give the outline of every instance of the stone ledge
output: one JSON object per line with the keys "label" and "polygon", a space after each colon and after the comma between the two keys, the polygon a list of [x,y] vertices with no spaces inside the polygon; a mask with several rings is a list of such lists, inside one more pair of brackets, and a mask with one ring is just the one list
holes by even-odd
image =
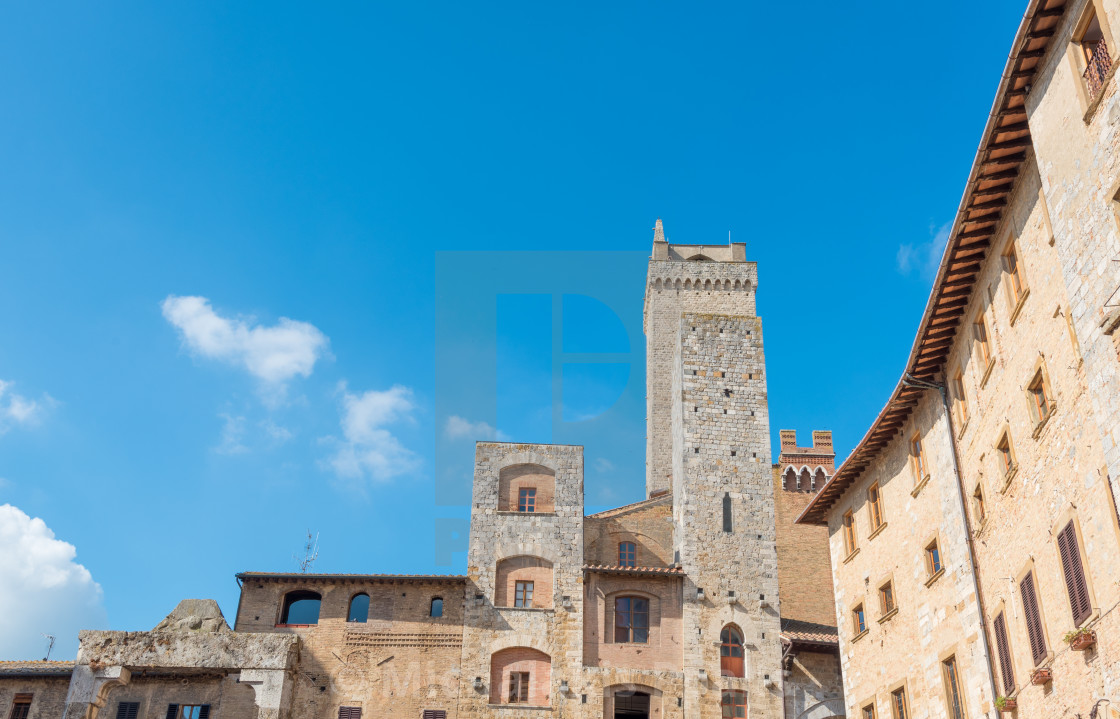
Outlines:
{"label": "stone ledge", "polygon": [[133,632],[85,630],[79,632],[80,646],[77,663],[143,668],[268,669],[287,669],[300,641],[297,635],[286,633],[253,633]]}

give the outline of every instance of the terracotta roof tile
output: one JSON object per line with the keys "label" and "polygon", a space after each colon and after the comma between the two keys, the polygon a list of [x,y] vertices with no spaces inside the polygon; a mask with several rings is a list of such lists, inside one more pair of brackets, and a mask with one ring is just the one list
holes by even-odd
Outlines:
{"label": "terracotta roof tile", "polygon": [[785,641],[821,644],[838,645],[838,633],[837,628],[833,626],[782,618],[781,623],[781,636]]}
{"label": "terracotta roof tile", "polygon": [[239,579],[262,579],[327,580],[365,580],[398,579],[411,580],[434,581],[464,582],[468,579],[466,575],[433,575],[411,574],[364,574],[342,573],[294,573],[272,572],[242,572],[235,575]]}
{"label": "terracotta roof tile", "polygon": [[599,565],[584,565],[583,569],[587,571],[639,575],[651,575],[682,576],[686,575],[680,567],[626,567],[618,565]]}
{"label": "terracotta roof tile", "polygon": [[71,661],[0,661],[0,676],[70,676],[75,666],[75,662]]}

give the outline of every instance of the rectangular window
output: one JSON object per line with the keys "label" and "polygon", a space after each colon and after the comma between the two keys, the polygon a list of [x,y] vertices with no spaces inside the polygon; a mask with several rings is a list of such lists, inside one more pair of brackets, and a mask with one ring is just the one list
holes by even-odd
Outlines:
{"label": "rectangular window", "polygon": [[621,542],[619,545],[619,566],[632,568],[636,566],[636,545],[632,542]]}
{"label": "rectangular window", "polygon": [[982,365],[985,370],[992,364],[992,360],[986,324],[983,314],[980,314],[977,318],[973,325],[973,334],[978,350]]}
{"label": "rectangular window", "polygon": [[852,609],[853,629],[857,636],[861,634],[867,630],[864,608],[861,603]]}
{"label": "rectangular window", "polygon": [[943,680],[945,687],[947,706],[949,714],[949,719],[965,719],[964,704],[960,687],[957,664],[954,655],[942,661],[942,668]]}
{"label": "rectangular window", "polygon": [[1032,418],[1037,426],[1049,418],[1051,410],[1049,394],[1044,375],[1041,369],[1035,374],[1028,386],[1027,391]]}
{"label": "rectangular window", "polygon": [[856,549],[856,539],[853,512],[850,510],[843,515],[843,527],[845,546],[847,555],[851,555]]}
{"label": "rectangular window", "polygon": [[362,708],[358,707],[346,707],[344,706],[339,708],[338,719],[361,719],[362,713]]}
{"label": "rectangular window", "polygon": [[1000,472],[1005,476],[1009,474],[1015,467],[1015,462],[1009,434],[1005,432],[1001,437],[996,446]]}
{"label": "rectangular window", "polygon": [[1021,600],[1024,611],[1024,616],[1034,665],[1038,666],[1046,659],[1048,653],[1037,594],[1032,570],[1019,582]]}
{"label": "rectangular window", "polygon": [[182,705],[170,704],[168,708],[167,719],[209,719],[210,713],[210,705],[206,704],[198,705]]}
{"label": "rectangular window", "polygon": [[968,421],[968,408],[962,372],[959,369],[955,374],[952,381],[952,388],[956,406],[958,423],[962,426]]}
{"label": "rectangular window", "polygon": [[901,687],[891,692],[892,719],[909,719],[909,710],[907,697],[905,687]]}
{"label": "rectangular window", "polygon": [[871,524],[872,531],[878,529],[883,523],[883,519],[880,488],[878,483],[874,483],[868,490],[868,500]]}
{"label": "rectangular window", "polygon": [[996,617],[993,623],[996,647],[1000,665],[1000,672],[1005,696],[1011,696],[1015,690],[1015,681],[1005,617],[1004,613],[1000,612]]}
{"label": "rectangular window", "polygon": [[1015,244],[1011,243],[1003,256],[1004,266],[1008,280],[1008,297],[1013,310],[1019,305],[1025,295],[1026,286]]}
{"label": "rectangular window", "polygon": [[1084,569],[1081,557],[1075,525],[1072,521],[1058,534],[1059,552],[1073,620],[1075,626],[1079,627],[1088,619],[1092,612]]}
{"label": "rectangular window", "polygon": [[511,672],[510,675],[508,698],[508,703],[528,703],[529,699],[529,690],[530,672]]}
{"label": "rectangular window", "polygon": [[1090,10],[1089,14],[1083,21],[1083,29],[1076,41],[1079,46],[1082,74],[1090,100],[1095,100],[1103,88],[1104,81],[1112,66],[1113,61],[1110,55],[1100,22],[1094,10]]}
{"label": "rectangular window", "polygon": [[910,448],[911,462],[915,480],[915,484],[919,484],[924,481],[928,474],[927,465],[924,456],[924,452],[920,435],[916,434],[911,438]]}
{"label": "rectangular window", "polygon": [[972,495],[975,518],[978,525],[983,523],[986,518],[986,508],[983,490],[981,482],[977,484]]}
{"label": "rectangular window", "polygon": [[649,599],[638,597],[620,597],[615,599],[615,643],[648,643],[649,623]]}
{"label": "rectangular window", "polygon": [[861,713],[862,719],[876,719],[875,705],[873,703],[867,705],[863,707]]}
{"label": "rectangular window", "polygon": [[27,693],[14,694],[12,710],[10,714],[10,719],[28,719],[30,712],[30,707],[32,702],[33,694]]}
{"label": "rectangular window", "polygon": [[935,539],[925,548],[926,566],[928,574],[932,577],[942,570],[942,561],[937,540]]}
{"label": "rectangular window", "polygon": [[528,607],[532,607],[532,602],[534,582],[530,581],[517,581],[515,584],[515,595],[514,606],[523,608]]}
{"label": "rectangular window", "polygon": [[518,511],[531,513],[535,512],[535,506],[536,488],[522,488],[519,490],[518,507]]}
{"label": "rectangular window", "polygon": [[881,612],[884,616],[896,608],[892,582],[888,581],[879,588],[879,593]]}
{"label": "rectangular window", "polygon": [[747,715],[746,692],[737,690],[731,691],[724,690],[722,693],[721,703],[722,713],[722,719],[744,719]]}
{"label": "rectangular window", "polygon": [[139,702],[119,702],[116,715],[116,719],[137,719],[139,710]]}
{"label": "rectangular window", "polygon": [[422,719],[447,719],[447,714],[446,710],[424,710],[422,715]]}

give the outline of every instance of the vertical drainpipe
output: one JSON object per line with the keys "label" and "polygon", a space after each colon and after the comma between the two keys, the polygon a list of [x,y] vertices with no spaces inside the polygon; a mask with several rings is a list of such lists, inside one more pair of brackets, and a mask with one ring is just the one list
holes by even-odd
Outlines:
{"label": "vertical drainpipe", "polygon": [[972,571],[973,586],[977,599],[982,641],[993,706],[996,698],[1000,695],[997,690],[993,666],[993,658],[991,653],[983,597],[980,590],[971,524],[965,499],[965,491],[960,469],[959,453],[950,403],[944,385],[929,382],[915,378],[907,372],[903,377],[903,383],[910,386],[928,390],[936,390],[940,395],[946,415],[951,453],[960,509],[965,528],[970,567]]}

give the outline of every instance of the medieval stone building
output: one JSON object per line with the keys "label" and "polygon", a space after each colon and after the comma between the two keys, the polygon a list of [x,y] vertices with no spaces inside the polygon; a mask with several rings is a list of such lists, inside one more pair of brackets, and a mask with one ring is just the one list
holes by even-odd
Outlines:
{"label": "medieval stone building", "polygon": [[476,447],[467,575],[461,576],[325,575],[248,572],[238,575],[242,590],[233,632],[212,603],[188,600],[151,632],[83,632],[77,663],[0,663],[0,707],[12,705],[15,717],[154,719],[349,719],[584,718],[709,719],[739,717],[821,719],[844,714],[826,531],[793,522],[834,471],[831,432],[814,432],[812,446],[798,448],[795,433],[782,431],[779,462],[772,464],[761,320],[756,311],[757,270],[742,246],[670,245],[657,221],[645,299],[649,445],[646,500],[595,514],[584,514],[584,455],[580,446],[479,442]]}
{"label": "medieval stone building", "polygon": [[1003,712],[1025,717],[1116,717],[1120,702],[1120,527],[1116,510],[1120,472],[1120,97],[1114,77],[1120,0],[1038,0],[1030,3],[1010,53],[934,286],[903,376],[865,437],[803,513],[801,522],[829,529],[848,714],[863,717],[981,717]]}

